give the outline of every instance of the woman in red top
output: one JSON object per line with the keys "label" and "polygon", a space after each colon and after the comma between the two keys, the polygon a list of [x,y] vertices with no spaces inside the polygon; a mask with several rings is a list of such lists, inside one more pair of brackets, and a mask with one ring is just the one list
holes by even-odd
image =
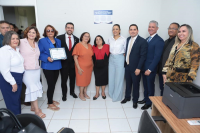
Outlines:
{"label": "woman in red top", "polygon": [[93,98],[93,100],[96,100],[99,96],[100,95],[99,92],[100,86],[102,89],[102,98],[105,99],[106,99],[105,90],[105,88],[108,83],[108,65],[109,49],[109,45],[104,43],[106,42],[104,40],[102,37],[102,36],[99,35],[95,38],[93,47],[94,57],[93,55],[94,67],[95,82],[96,88],[96,94]]}

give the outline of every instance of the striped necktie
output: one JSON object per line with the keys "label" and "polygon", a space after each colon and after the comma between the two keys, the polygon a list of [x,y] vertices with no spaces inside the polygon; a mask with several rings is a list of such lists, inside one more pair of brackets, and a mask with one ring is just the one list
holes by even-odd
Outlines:
{"label": "striped necktie", "polygon": [[150,36],[147,41],[149,43],[151,41],[152,37]]}

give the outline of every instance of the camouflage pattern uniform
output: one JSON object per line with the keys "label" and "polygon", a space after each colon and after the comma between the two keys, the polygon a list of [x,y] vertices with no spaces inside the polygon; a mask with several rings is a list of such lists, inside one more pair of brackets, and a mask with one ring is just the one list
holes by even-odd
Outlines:
{"label": "camouflage pattern uniform", "polygon": [[173,46],[170,53],[168,58],[163,68],[162,72],[165,73],[166,73],[167,81],[165,82],[191,82],[196,79],[198,67],[199,67],[200,55],[200,48],[198,44],[194,42],[193,42],[186,44],[175,53],[176,47],[178,44]]}

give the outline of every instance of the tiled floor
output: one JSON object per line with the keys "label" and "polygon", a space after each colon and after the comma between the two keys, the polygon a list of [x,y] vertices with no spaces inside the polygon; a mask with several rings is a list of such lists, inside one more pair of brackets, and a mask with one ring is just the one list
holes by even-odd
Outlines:
{"label": "tiled floor", "polygon": [[[75,99],[70,96],[67,97],[67,101],[63,102],[61,99],[61,93],[54,93],[54,100],[60,101],[60,110],[55,112],[47,109],[47,104],[46,93],[44,93],[43,97],[39,99],[39,105],[42,110],[47,116],[43,120],[47,128],[47,131],[57,133],[57,131],[63,127],[68,127],[73,129],[77,133],[136,133],[137,131],[140,118],[141,114],[142,114],[141,105],[136,109],[132,109],[132,102],[128,102],[122,105],[120,102],[112,102],[111,98],[107,95],[106,101],[100,97],[94,101],[91,99],[86,101],[81,101],[79,98]],[[32,113],[29,107],[22,105],[22,113]],[[4,101],[0,101],[0,107],[5,107]],[[96,94],[93,93],[88,93],[91,98]],[[150,109],[147,111],[150,113]]]}

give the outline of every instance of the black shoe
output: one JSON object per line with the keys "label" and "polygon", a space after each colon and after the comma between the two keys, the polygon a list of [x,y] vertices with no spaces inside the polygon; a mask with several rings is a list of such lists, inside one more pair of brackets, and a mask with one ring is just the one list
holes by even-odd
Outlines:
{"label": "black shoe", "polygon": [[144,100],[138,101],[138,104],[143,104],[147,102],[143,99]]}
{"label": "black shoe", "polygon": [[146,104],[140,108],[143,110],[145,110],[151,107],[151,105],[148,105]]}
{"label": "black shoe", "polygon": [[126,98],[125,97],[123,101],[121,101],[121,104],[123,104],[127,102],[128,101],[130,101],[130,99]]}
{"label": "black shoe", "polygon": [[93,100],[95,100],[101,95],[98,95],[98,97],[95,97],[94,95]]}
{"label": "black shoe", "polygon": [[70,95],[74,98],[78,98],[76,94],[74,93],[70,93]]}
{"label": "black shoe", "polygon": [[138,104],[137,103],[133,103],[133,107],[135,110],[138,106]]}
{"label": "black shoe", "polygon": [[101,97],[104,99],[106,99],[106,95]]}
{"label": "black shoe", "polygon": [[63,99],[61,100],[66,101],[67,100],[66,96],[61,98]]}

